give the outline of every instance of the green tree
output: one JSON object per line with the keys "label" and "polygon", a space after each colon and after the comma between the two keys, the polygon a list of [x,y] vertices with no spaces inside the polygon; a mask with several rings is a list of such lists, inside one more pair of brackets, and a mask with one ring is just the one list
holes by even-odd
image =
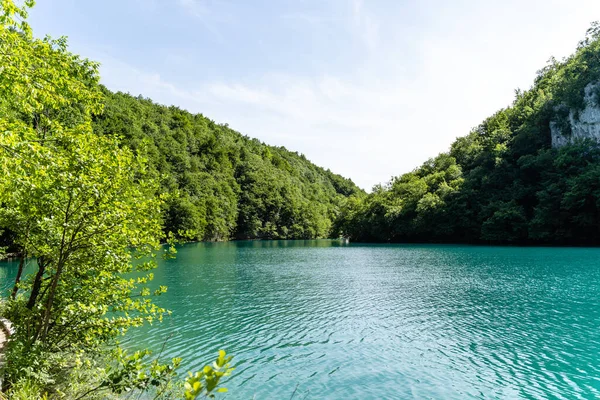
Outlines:
{"label": "green tree", "polygon": [[[134,270],[147,271],[153,267],[152,261],[133,261],[156,250],[161,237],[160,212],[161,200],[155,196],[156,186],[145,178],[144,158],[121,146],[116,138],[98,136],[92,132],[91,115],[102,110],[101,93],[98,86],[97,64],[67,52],[65,39],[34,39],[26,22],[28,1],[22,9],[9,0],[1,2],[0,49],[0,94],[1,102],[0,132],[0,226],[11,231],[24,261],[28,257],[35,266],[35,273],[23,278],[23,268],[19,270],[12,297],[6,306],[6,315],[14,321],[16,332],[7,351],[6,385],[14,390],[28,385],[55,396],[77,397],[80,390],[88,394],[106,390],[117,392],[134,387],[140,389],[167,383],[177,365],[165,366],[156,363],[143,369],[138,362],[148,354],[139,352],[131,356],[105,346],[131,327],[161,319],[165,311],[152,303],[150,296],[161,294],[163,287],[151,294],[144,286],[153,276],[146,274],[134,279],[123,275]],[[137,373],[134,377],[121,373],[135,363]]]}

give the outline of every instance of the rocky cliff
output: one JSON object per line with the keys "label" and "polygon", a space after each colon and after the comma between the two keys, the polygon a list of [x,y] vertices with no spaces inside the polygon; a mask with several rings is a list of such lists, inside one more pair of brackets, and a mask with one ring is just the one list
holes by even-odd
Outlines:
{"label": "rocky cliff", "polygon": [[552,146],[559,147],[577,140],[588,139],[593,139],[600,142],[600,83],[586,85],[585,90],[584,106],[583,110],[574,110],[570,109],[565,106],[560,106],[556,108],[556,120],[550,123]]}

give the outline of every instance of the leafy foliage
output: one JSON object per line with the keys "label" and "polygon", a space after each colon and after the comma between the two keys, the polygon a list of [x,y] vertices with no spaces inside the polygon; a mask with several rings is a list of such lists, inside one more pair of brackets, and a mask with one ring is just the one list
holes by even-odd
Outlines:
{"label": "leafy foliage", "polygon": [[558,124],[567,135],[570,126],[567,117],[570,110],[576,115],[585,107],[585,87],[600,81],[600,29],[598,23],[594,23],[574,55],[560,62],[553,59],[539,72],[532,88],[525,92],[517,91],[513,105],[498,112],[484,121],[468,135],[455,140],[449,152],[440,155],[413,171],[396,178],[384,187],[376,187],[372,193],[363,199],[357,198],[348,200],[335,223],[335,231],[358,241],[395,241],[548,244],[600,244],[600,149],[598,143],[591,141],[576,142],[557,149],[551,147],[550,122]]}
{"label": "leafy foliage", "polygon": [[[165,292],[164,286],[151,293],[147,286],[152,277],[153,260],[163,238],[160,215],[164,199],[157,195],[158,187],[148,174],[142,149],[135,154],[115,137],[98,135],[92,131],[92,115],[102,111],[102,92],[98,84],[97,64],[68,52],[65,39],[35,39],[24,19],[29,0],[22,9],[9,0],[0,1],[0,181],[0,228],[11,231],[13,244],[19,251],[21,263],[10,299],[3,306],[2,313],[13,321],[16,331],[7,347],[4,388],[10,398],[99,398],[155,388],[160,394],[166,391],[181,360],[175,359],[168,365],[155,360],[147,363],[148,350],[129,355],[119,347],[116,338],[132,327],[161,320],[166,311],[153,303],[152,298]],[[24,276],[26,262],[32,264],[34,274]],[[139,271],[136,278],[126,277],[133,271]]]}
{"label": "leafy foliage", "polygon": [[193,400],[201,396],[211,398],[215,397],[214,392],[219,393],[227,392],[227,389],[223,387],[218,388],[221,379],[230,375],[234,369],[230,365],[233,356],[227,356],[225,351],[220,350],[219,355],[213,364],[205,366],[202,370],[193,374],[189,372],[189,376],[186,380],[184,386],[185,390],[184,397],[187,400]]}

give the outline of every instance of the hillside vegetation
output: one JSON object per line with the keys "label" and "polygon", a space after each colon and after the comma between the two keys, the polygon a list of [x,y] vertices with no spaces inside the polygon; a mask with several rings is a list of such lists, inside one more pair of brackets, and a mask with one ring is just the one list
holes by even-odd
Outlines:
{"label": "hillside vegetation", "polygon": [[[600,29],[596,22],[573,55],[560,62],[553,59],[539,72],[531,89],[527,91],[517,91],[513,104],[489,117],[467,135],[456,140],[449,151],[429,160],[413,171],[392,179],[387,185],[375,187],[373,193],[364,198],[350,198],[336,224],[337,232],[359,241],[505,243],[534,244],[600,244],[600,147],[595,140],[575,141],[558,149],[551,146],[550,122],[569,127],[564,110],[573,110],[575,115],[585,107],[583,88],[600,80]],[[595,92],[595,103],[600,100]]]}
{"label": "hillside vegetation", "polygon": [[199,114],[192,114],[173,106],[168,107],[157,104],[148,99],[104,90],[105,104],[103,113],[94,118],[93,127],[95,133],[120,137],[124,145],[146,156],[151,174],[159,181],[161,193],[170,195],[163,215],[165,230],[199,240],[220,240],[258,238],[275,239],[304,239],[330,237],[332,224],[345,197],[364,193],[353,182],[313,164],[304,156],[281,147],[268,146],[255,139],[244,136],[225,125],[218,124]]}
{"label": "hillside vegetation", "polygon": [[0,317],[12,320],[14,331],[9,342],[0,344],[4,363],[1,373],[0,399],[92,399],[125,398],[185,399],[210,398],[225,390],[219,381],[231,373],[231,357],[221,350],[215,361],[184,377],[177,376],[181,358],[166,359],[143,348],[133,352],[121,347],[121,339],[129,329],[161,321],[169,312],[155,302],[168,288],[151,284],[158,257],[170,258],[175,254],[174,239],[224,240],[232,238],[313,238],[330,236],[332,224],[347,195],[361,195],[361,191],[350,181],[314,165],[303,156],[243,136],[200,115],[193,115],[177,108],[157,105],[148,100],[110,91],[100,85],[99,64],[69,51],[66,37],[37,39],[26,19],[34,1],[1,0],[0,7],[0,260],[10,257],[19,260],[15,271],[8,269],[12,286],[9,293],[0,294]]}

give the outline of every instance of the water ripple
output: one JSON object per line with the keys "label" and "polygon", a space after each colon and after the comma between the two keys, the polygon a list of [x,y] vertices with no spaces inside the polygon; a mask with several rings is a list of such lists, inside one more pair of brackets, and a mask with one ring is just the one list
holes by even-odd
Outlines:
{"label": "water ripple", "polygon": [[235,356],[236,370],[228,384],[230,398],[289,398],[296,389],[295,398],[399,398],[526,398],[589,399],[600,396],[600,249],[502,248],[454,246],[340,246],[333,241],[268,243],[254,242],[184,245],[176,260],[166,262],[156,272],[156,283],[170,286],[160,304],[174,311],[163,323],[130,335],[132,344],[157,348],[172,334],[164,356],[185,358],[184,370],[201,368],[222,347]]}

